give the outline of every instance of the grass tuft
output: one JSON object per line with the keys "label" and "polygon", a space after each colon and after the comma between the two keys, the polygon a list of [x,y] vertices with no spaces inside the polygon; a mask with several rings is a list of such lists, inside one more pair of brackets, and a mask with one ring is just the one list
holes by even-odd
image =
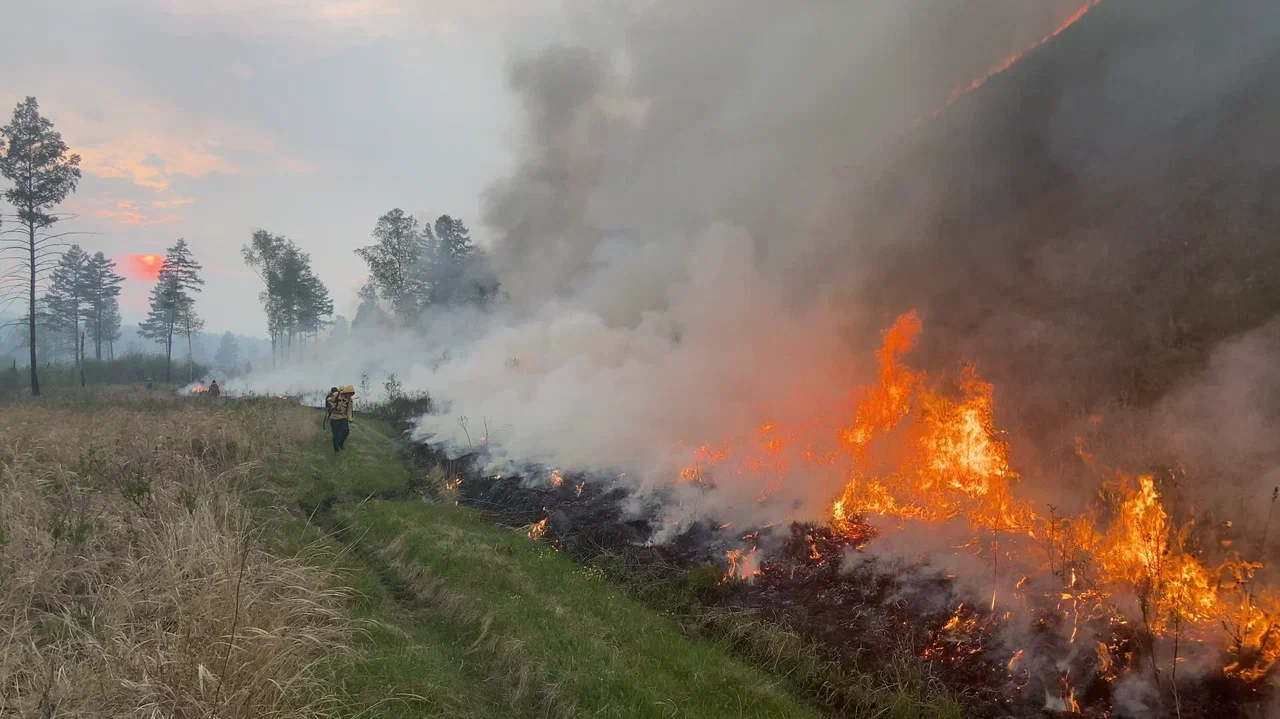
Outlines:
{"label": "grass tuft", "polygon": [[321,682],[320,663],[346,646],[357,630],[343,609],[348,596],[321,545],[312,544],[288,557],[263,550],[263,527],[241,504],[235,488],[260,477],[267,459],[295,449],[307,426],[276,402],[197,406],[151,393],[127,391],[13,403],[0,414],[0,619],[0,715],[37,716],[83,715],[197,717],[321,717],[338,713],[343,702]]}

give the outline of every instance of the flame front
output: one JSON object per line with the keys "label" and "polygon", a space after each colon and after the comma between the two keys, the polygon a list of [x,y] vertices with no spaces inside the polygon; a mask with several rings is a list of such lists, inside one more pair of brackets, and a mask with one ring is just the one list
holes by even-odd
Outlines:
{"label": "flame front", "polygon": [[[1192,539],[1194,519],[1178,523],[1170,514],[1155,476],[1120,476],[1104,485],[1094,509],[1077,516],[1041,515],[1018,492],[1020,477],[1010,460],[1010,447],[994,422],[994,388],[971,366],[963,367],[955,386],[939,388],[927,375],[903,364],[921,332],[921,321],[914,312],[901,316],[886,333],[877,357],[877,383],[854,393],[848,422],[813,422],[791,429],[769,422],[749,441],[700,446],[680,479],[713,488],[715,478],[768,474],[772,488],[798,460],[812,476],[842,475],[842,485],[829,505],[829,526],[859,544],[867,537],[860,519],[871,516],[926,522],[965,521],[974,538],[966,547],[991,561],[995,576],[1001,561],[1019,562],[1015,595],[1026,597],[1028,573],[1051,578],[1049,591],[1036,583],[1045,603],[1066,619],[1064,639],[1074,646],[1083,623],[1111,616],[1122,627],[1125,615],[1154,643],[1143,651],[1155,657],[1154,641],[1168,637],[1184,651],[1193,644],[1225,653],[1224,673],[1251,682],[1267,676],[1280,656],[1280,599],[1255,585],[1261,562],[1246,562],[1233,552],[1218,564]],[[759,573],[759,559],[753,550],[728,552],[726,579],[749,579]],[[1045,705],[1058,711],[1076,711],[1077,701],[1065,674]],[[972,632],[977,618],[959,610],[939,635],[948,642]],[[1095,641],[1098,672],[1114,680],[1117,659],[1106,643]],[[1008,663],[1011,671],[1023,658],[1021,651]],[[1081,460],[1094,462],[1080,446]],[[999,603],[993,587],[991,610]],[[936,647],[925,654],[945,654]]]}
{"label": "flame front", "polygon": [[[1010,466],[1007,444],[997,438],[993,417],[993,387],[979,377],[974,367],[964,367],[959,398],[953,400],[925,387],[925,375],[902,366],[901,357],[913,348],[921,326],[915,312],[902,316],[886,334],[883,348],[877,353],[880,383],[864,391],[856,411],[854,424],[840,433],[853,455],[856,468],[831,512],[836,523],[846,521],[850,515],[877,514],[908,519],[942,521],[964,515],[974,526],[995,531],[1024,531],[1035,525],[1032,510],[1013,499],[1011,487],[1018,477]],[[896,433],[889,447],[890,470],[878,476],[864,474],[871,442]]]}
{"label": "flame front", "polygon": [[908,126],[913,129],[921,125],[926,119],[938,117],[950,107],[967,95],[981,88],[991,80],[1007,71],[1025,57],[1060,35],[1083,18],[1087,14],[1100,4],[1103,0],[1090,0],[1080,7],[1049,33],[1020,51],[1008,56],[968,83],[956,86],[943,104],[933,111],[918,117]]}

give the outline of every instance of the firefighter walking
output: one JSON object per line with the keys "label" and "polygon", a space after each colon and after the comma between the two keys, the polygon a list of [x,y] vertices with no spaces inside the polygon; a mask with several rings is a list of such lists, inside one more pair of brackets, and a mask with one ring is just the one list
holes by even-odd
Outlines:
{"label": "firefighter walking", "polygon": [[353,420],[353,403],[355,392],[353,385],[346,385],[339,388],[326,399],[327,416],[332,430],[333,445],[335,453],[344,449],[346,440],[350,433],[350,425]]}

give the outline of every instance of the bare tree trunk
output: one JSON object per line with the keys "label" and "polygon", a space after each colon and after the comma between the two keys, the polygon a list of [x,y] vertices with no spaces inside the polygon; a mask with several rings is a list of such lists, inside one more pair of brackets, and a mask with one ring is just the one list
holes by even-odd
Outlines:
{"label": "bare tree trunk", "polygon": [[171,324],[168,329],[166,343],[166,384],[171,384],[171,367],[173,336],[173,329]]}
{"label": "bare tree trunk", "polygon": [[[34,221],[29,221],[30,282],[29,287],[29,316],[28,320],[30,353],[30,378],[32,395],[37,396],[41,395],[37,369],[38,364],[36,347],[37,335],[36,308],[36,277],[37,271]],[[34,208],[29,208],[33,213]]]}
{"label": "bare tree trunk", "polygon": [[189,383],[194,381],[193,370],[192,336],[189,332],[187,335],[188,343],[188,356],[189,378]]}

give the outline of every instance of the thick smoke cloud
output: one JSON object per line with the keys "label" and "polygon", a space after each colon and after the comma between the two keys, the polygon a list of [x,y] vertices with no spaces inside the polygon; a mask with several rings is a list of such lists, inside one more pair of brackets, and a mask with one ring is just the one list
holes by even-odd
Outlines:
{"label": "thick smoke cloud", "polygon": [[[527,121],[517,170],[487,191],[485,224],[510,302],[492,315],[445,313],[423,317],[424,335],[368,336],[307,366],[251,377],[249,388],[324,387],[364,370],[375,391],[389,372],[440,399],[441,412],[422,419],[416,433],[460,452],[483,443],[497,471],[532,463],[627,476],[650,487],[668,483],[700,444],[716,448],[769,422],[789,426],[848,417],[851,390],[869,380],[878,333],[896,314],[918,306],[924,319],[923,344],[911,362],[945,374],[968,359],[996,383],[998,408],[1030,490],[1066,507],[1090,497],[1100,477],[1068,464],[1075,435],[1118,426],[1112,462],[1132,468],[1170,459],[1179,448],[1150,430],[1202,415],[1220,380],[1202,370],[1219,340],[1263,324],[1273,310],[1243,311],[1225,323],[1192,311],[1220,279],[1275,255],[1252,231],[1277,220],[1241,190],[1268,177],[1246,145],[1267,146],[1278,102],[1255,87],[1271,59],[1265,48],[1277,14],[1258,0],[1218,13],[1197,3],[1106,0],[1066,35],[913,131],[911,122],[941,107],[953,90],[1050,31],[1080,6],[1077,2],[861,3],[707,0],[594,6],[584,24],[593,35],[516,57],[509,77]],[[719,481],[718,512],[737,520],[821,517],[840,479],[806,473],[787,482],[768,507],[756,502],[765,480]],[[1240,442],[1188,448],[1205,471],[1228,465],[1223,446],[1249,455],[1254,479],[1274,471],[1274,457],[1255,450],[1273,422],[1256,414]],[[1225,215],[1241,229],[1188,266],[1188,242],[1203,240]],[[1260,105],[1224,125],[1209,120],[1250,94]],[[1203,143],[1215,128],[1231,137]]]}
{"label": "thick smoke cloud", "polygon": [[[856,228],[832,212],[863,191],[903,148],[895,140],[916,116],[936,108],[955,88],[1049,29],[1072,8],[1045,3],[1033,15],[1009,16],[1010,3],[989,3],[941,13],[931,2],[855,8],[823,2],[754,2],[655,3],[628,19],[617,46],[560,46],[516,60],[510,78],[528,116],[527,147],[518,171],[489,190],[487,223],[497,236],[492,252],[514,306],[500,326],[436,371],[413,377],[453,400],[448,415],[424,418],[420,433],[455,446],[474,444],[475,422],[486,418],[493,433],[488,449],[496,462],[536,461],[572,469],[620,468],[645,482],[670,481],[702,442],[715,447],[732,438],[750,437],[763,422],[802,427],[816,416],[844,417],[851,389],[868,375],[871,344],[880,322],[848,300],[862,263],[824,266],[812,262],[823,246],[859,246]],[[809,477],[781,493],[805,516],[819,516],[834,489],[833,478]],[[718,491],[722,512],[742,513],[766,487],[739,477]]]}
{"label": "thick smoke cloud", "polygon": [[[540,301],[590,271],[587,262],[597,245],[617,236],[638,245],[678,233],[695,233],[722,221],[746,229],[772,275],[793,276],[810,265],[818,243],[857,244],[852,225],[834,223],[829,210],[858,195],[898,153],[893,142],[913,119],[936,108],[955,88],[1041,35],[1074,8],[1074,1],[1029,4],[1009,2],[966,3],[963,8],[923,0],[859,7],[815,1],[792,3],[715,1],[695,4],[659,1],[629,20],[613,47],[558,47],[516,62],[511,79],[529,117],[526,155],[519,171],[490,191],[488,221],[498,236],[497,257],[517,298]],[[810,290],[815,282],[832,279],[829,267],[812,276],[794,278]]]}

